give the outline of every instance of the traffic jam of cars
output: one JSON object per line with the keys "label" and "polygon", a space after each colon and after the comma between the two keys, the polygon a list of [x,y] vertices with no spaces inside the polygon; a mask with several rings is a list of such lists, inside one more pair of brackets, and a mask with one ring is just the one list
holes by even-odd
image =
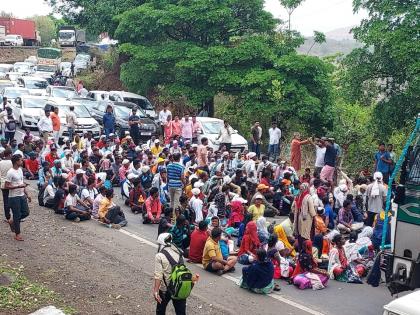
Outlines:
{"label": "traffic jam of cars", "polygon": [[[83,67],[89,67],[90,56],[86,54],[77,54],[74,62],[61,62],[60,55],[47,57],[43,55],[43,51],[49,48],[40,48],[37,56],[31,56],[24,61],[13,64],[0,64],[0,97],[6,97],[9,105],[12,109],[20,128],[38,131],[37,123],[44,113],[44,109],[51,106],[58,107],[61,124],[60,137],[61,142],[67,136],[66,115],[72,105],[78,120],[75,132],[80,135],[90,130],[94,137],[99,137],[103,131],[103,117],[109,104],[112,106],[115,119],[115,133],[121,137],[130,129],[128,120],[133,108],[137,108],[137,114],[140,118],[140,141],[147,141],[153,137],[159,137],[161,133],[161,123],[158,118],[158,111],[147,97],[125,91],[85,90],[77,92],[75,88],[65,82],[71,77],[71,64],[75,67],[74,72],[84,70],[76,68],[76,59],[86,61]],[[215,149],[219,148],[218,134],[223,125],[223,120],[207,117],[197,117],[200,127],[200,133],[199,138],[206,137],[209,141],[209,146]],[[232,150],[237,151],[246,150],[248,145],[246,140],[234,130],[232,140]],[[54,65],[49,73],[45,71],[44,64]],[[62,74],[58,79],[55,73],[58,68]],[[43,62],[46,60],[53,60],[56,62]]]}

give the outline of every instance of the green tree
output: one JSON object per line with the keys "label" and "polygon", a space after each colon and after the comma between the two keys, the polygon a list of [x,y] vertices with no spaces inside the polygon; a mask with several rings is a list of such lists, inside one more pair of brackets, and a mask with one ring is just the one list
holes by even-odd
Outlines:
{"label": "green tree", "polygon": [[377,135],[383,137],[389,135],[396,129],[402,128],[412,121],[415,116],[420,110],[420,78],[419,73],[420,65],[419,61],[420,49],[418,38],[420,30],[419,18],[419,1],[411,0],[397,2],[391,1],[361,0],[354,0],[354,11],[366,10],[370,16],[361,22],[361,25],[353,30],[356,39],[365,44],[363,48],[356,49],[344,59],[343,83],[346,99],[350,102],[360,102],[366,105],[376,104],[373,113],[373,122],[376,127],[375,131]]}
{"label": "green tree", "polygon": [[308,55],[309,53],[316,43],[317,44],[321,44],[326,42],[326,37],[323,33],[318,31],[314,31],[313,42],[308,51],[307,52]]}
{"label": "green tree", "polygon": [[301,4],[304,0],[280,0],[280,4],[285,8],[288,15],[288,22],[287,20],[288,26],[288,31],[290,32],[292,31],[291,26],[291,17],[293,13]]}
{"label": "green tree", "polygon": [[144,3],[144,0],[69,0],[65,1],[57,0],[45,0],[54,8],[55,12],[60,13],[68,24],[77,25],[87,28],[87,33],[99,35],[97,34],[104,32],[108,32],[112,36],[118,24],[114,19],[115,16]]}
{"label": "green tree", "polygon": [[[273,54],[270,49],[266,50],[266,56],[259,53],[265,49],[261,45],[270,41],[255,35],[259,33],[274,34],[274,29],[278,21],[273,18],[270,13],[263,10],[263,0],[252,0],[248,1],[234,0],[224,1],[192,0],[188,1],[152,0],[143,5],[124,13],[118,17],[119,23],[116,34],[121,43],[121,53],[130,56],[130,60],[122,66],[121,77],[124,82],[129,88],[144,93],[154,86],[162,84],[175,95],[185,95],[196,107],[203,103],[213,112],[213,97],[220,91],[216,83],[212,83],[212,74],[223,71],[223,66],[228,64],[233,65],[236,69],[252,67],[247,63],[250,59],[253,64],[268,58],[267,54]],[[239,49],[242,55],[234,51]]]}
{"label": "green tree", "polygon": [[47,16],[34,16],[29,18],[29,19],[34,21],[36,25],[36,28],[40,34],[41,38],[41,42],[43,46],[48,46],[53,38],[56,38],[57,33],[56,26],[53,19],[51,17]]}

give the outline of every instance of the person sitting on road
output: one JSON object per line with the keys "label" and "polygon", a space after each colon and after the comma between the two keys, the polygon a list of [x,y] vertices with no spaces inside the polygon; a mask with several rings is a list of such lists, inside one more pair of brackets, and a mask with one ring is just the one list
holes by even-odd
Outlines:
{"label": "person sitting on road", "polygon": [[353,223],[353,216],[351,211],[352,205],[350,201],[346,199],[343,203],[343,207],[339,210],[338,217],[338,223],[337,227],[340,232],[345,233],[349,233],[353,230],[353,226],[355,228],[359,226],[354,226]]}
{"label": "person sitting on road", "polygon": [[53,208],[54,204],[55,194],[57,190],[57,188],[58,182],[61,177],[62,176],[54,176],[53,179],[53,181],[48,184],[44,191],[43,198],[43,202],[45,207],[49,208]]}
{"label": "person sitting on road", "polygon": [[255,222],[261,217],[264,215],[265,208],[264,201],[264,197],[259,193],[257,193],[253,198],[253,203],[248,209],[248,214],[249,212],[252,216],[252,220]]}
{"label": "person sitting on road", "polygon": [[257,227],[256,223],[254,221],[250,221],[246,226],[244,235],[242,239],[238,254],[238,263],[245,265],[249,265],[255,261],[255,257],[256,251],[260,246],[261,244],[258,236]]}
{"label": "person sitting on road", "polygon": [[257,260],[253,264],[242,269],[242,278],[240,283],[240,287],[251,291],[255,293],[264,294],[268,294],[272,292],[274,288],[274,282],[273,278],[274,272],[274,268],[273,264],[267,257],[267,253],[265,249],[261,248],[256,251],[256,256]]}
{"label": "person sitting on road", "polygon": [[69,186],[69,193],[66,198],[64,204],[65,214],[65,218],[72,221],[78,222],[91,219],[91,212],[89,208],[80,198],[76,193],[78,188],[74,185]]}
{"label": "person sitting on road", "polygon": [[95,187],[95,178],[91,177],[88,178],[87,187],[82,189],[81,194],[81,198],[83,202],[85,202],[91,209],[93,206],[93,205],[95,198],[98,193],[97,189]]}
{"label": "person sitting on road", "polygon": [[145,204],[145,210],[143,213],[143,224],[151,224],[149,223],[155,224],[159,223],[162,207],[161,202],[160,204],[159,192],[157,188],[156,187],[152,187],[150,191],[150,196],[146,199]]}
{"label": "person sitting on road", "polygon": [[98,190],[98,193],[95,198],[93,202],[92,211],[92,216],[96,219],[98,219],[98,215],[99,209],[101,202],[105,197],[105,194],[107,190],[104,186],[100,186]]}
{"label": "person sitting on road", "polygon": [[344,248],[345,241],[341,234],[336,234],[331,241],[336,245],[330,251],[329,255],[328,272],[331,279],[339,279],[345,272],[349,265]]}
{"label": "person sitting on road", "polygon": [[174,210],[167,205],[163,208],[164,216],[160,219],[158,227],[158,236],[163,233],[168,233],[171,228],[172,228],[171,219],[173,211]]}
{"label": "person sitting on road", "polygon": [[214,228],[211,233],[211,236],[207,240],[203,252],[202,263],[205,270],[220,275],[227,272],[236,270],[234,268],[237,261],[237,257],[231,256],[226,260],[223,259],[222,253],[219,244],[222,234],[222,230],[219,228]]}
{"label": "person sitting on road", "polygon": [[183,250],[184,256],[184,257],[188,258],[188,248],[190,244],[190,230],[189,223],[183,215],[179,215],[176,219],[176,223],[169,231],[169,232],[172,236],[173,242],[174,245]]}
{"label": "person sitting on road", "polygon": [[38,178],[39,162],[37,158],[37,153],[35,152],[30,152],[29,154],[29,158],[25,160],[24,167],[23,172],[24,170],[24,176],[29,180],[37,180]]}
{"label": "person sitting on road", "polygon": [[192,232],[191,236],[189,252],[189,262],[197,263],[201,263],[202,262],[203,252],[206,242],[208,238],[207,227],[208,225],[206,221],[200,221],[197,228]]}
{"label": "person sitting on road", "polygon": [[115,205],[112,201],[114,194],[113,188],[105,191],[105,198],[102,199],[99,207],[98,216],[100,221],[106,224],[111,225],[111,227],[118,229],[122,227],[127,225],[127,220],[126,222],[125,216],[120,207]]}
{"label": "person sitting on road", "polygon": [[128,205],[129,205],[130,192],[134,187],[134,183],[135,181],[139,181],[138,176],[132,173],[129,173],[126,178],[122,181],[121,186],[121,193],[124,200],[125,198],[125,204]]}
{"label": "person sitting on road", "polygon": [[143,191],[142,187],[138,178],[134,178],[136,179],[132,182],[134,187],[134,188],[131,189],[129,193],[129,205],[131,210],[134,214],[138,214],[143,212],[144,203],[146,199],[146,195]]}
{"label": "person sitting on road", "polygon": [[65,189],[66,180],[65,176],[68,174],[64,174],[58,179],[57,184],[57,188],[54,195],[53,205],[52,208],[56,214],[64,214],[64,206],[66,198],[66,194]]}

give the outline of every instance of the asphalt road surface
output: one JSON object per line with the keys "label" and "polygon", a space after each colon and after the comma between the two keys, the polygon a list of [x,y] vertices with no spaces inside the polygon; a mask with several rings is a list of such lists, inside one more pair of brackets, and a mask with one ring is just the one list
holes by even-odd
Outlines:
{"label": "asphalt road surface", "polygon": [[[124,204],[117,189],[114,201],[124,209],[128,222],[128,226],[120,230],[109,229],[95,221],[76,223],[65,220],[62,216],[54,214],[51,210],[38,206],[36,197],[30,206],[31,214],[22,225],[25,242],[14,242],[6,224],[0,225],[0,246],[3,256],[12,261],[22,263],[31,276],[42,281],[64,295],[69,303],[83,314],[153,314],[155,305],[151,292],[154,256],[156,252],[157,226],[141,224],[141,216],[132,214]],[[242,272],[239,263],[235,272],[221,277],[205,272],[200,265],[189,265],[192,271],[201,275],[200,279],[188,301],[188,314],[310,314],[375,315],[382,314],[382,306],[393,299],[384,285],[374,288],[366,284],[348,284],[330,280],[327,287],[322,291],[301,290],[280,280],[281,291],[265,296],[250,293],[236,285]],[[31,181],[31,190],[35,197],[37,192],[36,183]]]}

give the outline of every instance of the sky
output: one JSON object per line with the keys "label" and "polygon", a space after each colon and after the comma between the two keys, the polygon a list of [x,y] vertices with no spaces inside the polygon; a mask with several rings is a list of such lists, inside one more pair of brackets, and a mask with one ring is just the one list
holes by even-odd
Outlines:
{"label": "sky", "polygon": [[[326,32],[339,28],[357,25],[365,15],[364,13],[354,15],[352,9],[352,0],[305,0],[294,12],[291,20],[292,24],[292,28],[298,30],[304,35],[308,36],[312,34],[314,30]],[[19,18],[23,18],[34,15],[45,15],[51,13],[51,8],[42,0],[0,0],[1,5],[0,10],[11,12]],[[279,0],[266,0],[265,6],[266,10],[270,12],[276,17],[286,21],[287,17],[286,11],[280,6]]]}

